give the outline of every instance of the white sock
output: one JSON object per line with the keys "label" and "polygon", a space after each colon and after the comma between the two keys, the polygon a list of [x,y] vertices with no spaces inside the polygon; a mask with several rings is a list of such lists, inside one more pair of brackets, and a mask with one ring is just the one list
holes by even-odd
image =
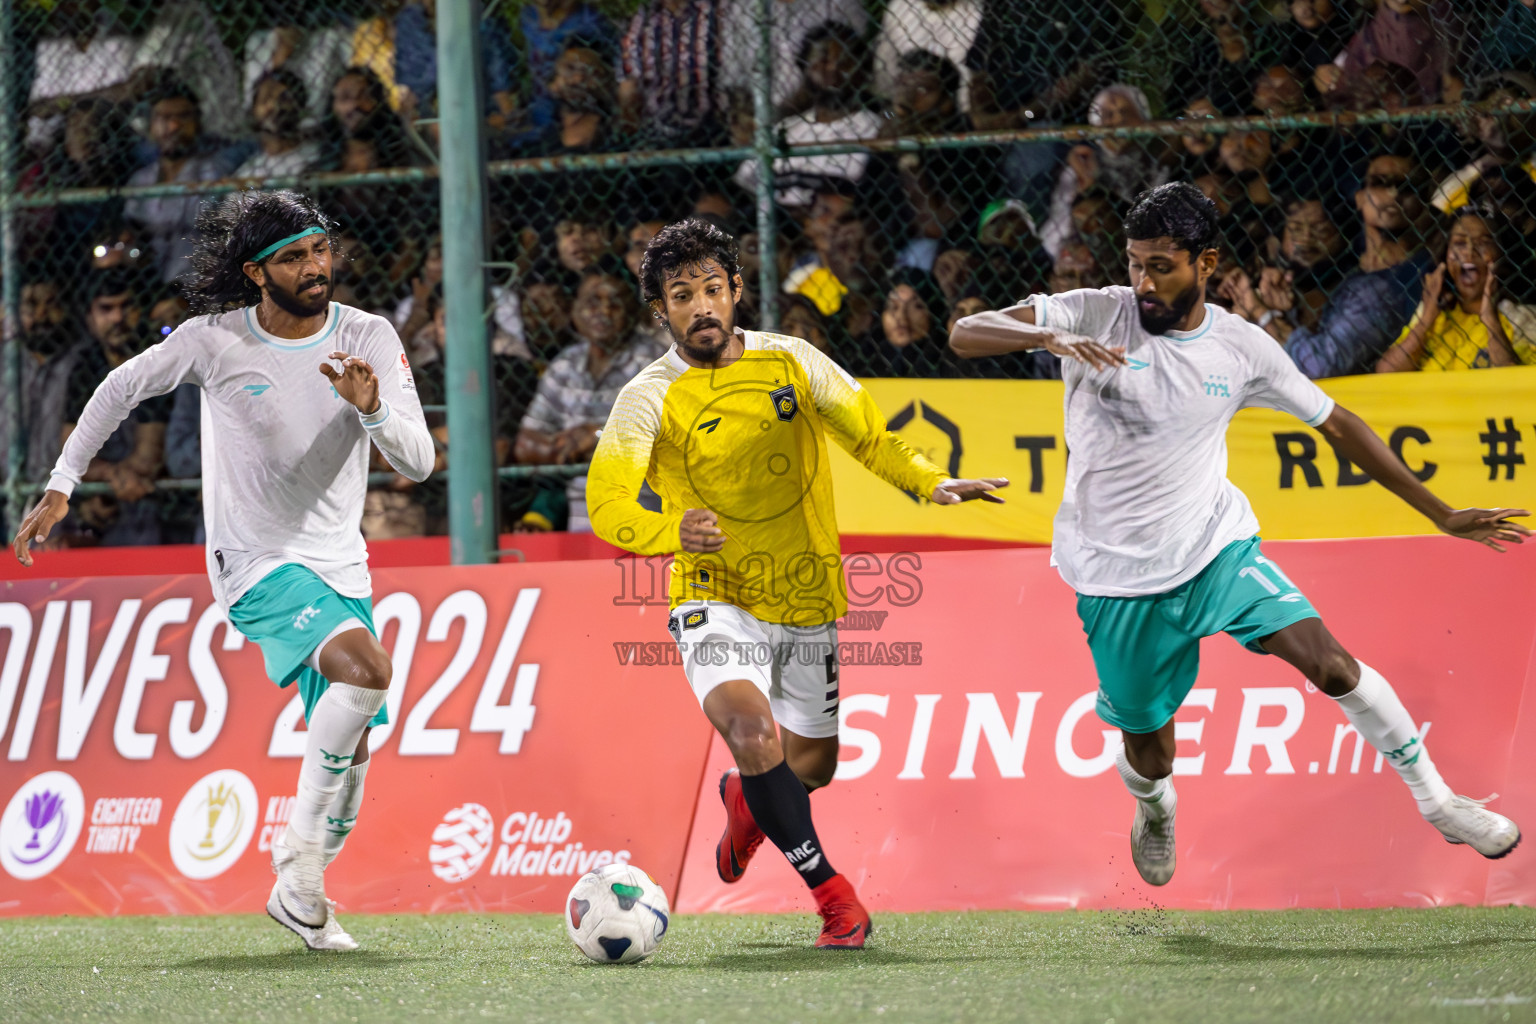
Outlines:
{"label": "white sock", "polygon": [[1116,766],[1127,789],[1146,807],[1148,814],[1153,820],[1162,821],[1172,817],[1176,811],[1177,797],[1169,778],[1153,780],[1142,776],[1130,764],[1123,745],[1116,754]]}
{"label": "white sock", "polygon": [[1427,815],[1448,804],[1454,794],[1442,779],[1418,733],[1418,729],[1388,681],[1378,671],[1358,661],[1360,681],[1353,691],[1335,699],[1348,720],[1365,740],[1370,743],[1401,776],[1414,796],[1421,814]]}
{"label": "white sock", "polygon": [[342,784],[339,792],[327,811],[323,841],[324,860],[327,865],[339,854],[356,822],[363,796],[365,777],[370,760],[348,768],[342,776]]}
{"label": "white sock", "polygon": [[313,843],[322,840],[327,813],[345,784],[342,776],[347,772],[364,730],[383,704],[387,695],[385,690],[359,687],[342,683],[331,683],[311,713],[295,803],[288,827],[301,841]]}

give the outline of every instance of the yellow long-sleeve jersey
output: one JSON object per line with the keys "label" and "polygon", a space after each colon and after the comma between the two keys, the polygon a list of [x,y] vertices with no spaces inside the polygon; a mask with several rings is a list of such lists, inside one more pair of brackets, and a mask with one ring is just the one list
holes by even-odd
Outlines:
{"label": "yellow long-sleeve jersey", "polygon": [[[868,392],[829,358],[804,340],[775,334],[739,331],[746,347],[741,359],[719,370],[691,367],[672,349],[631,380],[621,392],[600,435],[587,480],[586,499],[595,534],[641,556],[676,553],[669,590],[671,608],[697,598],[730,602],[765,622],[809,626],[836,620],[848,610],[826,440],[828,433],[863,465],[896,487],[927,497],[946,474],[893,433]],[[690,507],[714,510],[726,539],[720,552],[705,554],[680,552],[680,523]],[[663,499],[660,513],[645,510],[637,501],[643,479]]]}

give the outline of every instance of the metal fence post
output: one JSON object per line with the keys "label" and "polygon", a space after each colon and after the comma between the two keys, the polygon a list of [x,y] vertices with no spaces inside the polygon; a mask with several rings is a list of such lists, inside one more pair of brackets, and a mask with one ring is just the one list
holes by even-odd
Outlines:
{"label": "metal fence post", "polygon": [[759,280],[760,302],[759,330],[772,331],[778,327],[775,303],[779,288],[777,261],[777,234],[775,218],[773,169],[774,137],[772,86],[773,64],[772,21],[774,0],[757,0],[756,17],[758,29],[755,72],[752,82],[755,121],[754,146],[757,165],[756,204],[760,267]]}
{"label": "metal fence post", "polygon": [[479,50],[480,0],[440,0],[436,7],[437,86],[440,136],[440,171],[444,302],[447,324],[446,361],[446,401],[451,441],[451,458],[448,484],[450,549],[452,564],[476,564],[494,561],[497,529],[496,478],[493,463],[493,399],[486,322],[485,188],[481,122],[483,115]]}
{"label": "metal fence post", "polygon": [[23,503],[20,486],[25,452],[23,397],[21,392],[22,346],[19,317],[20,284],[14,209],[11,202],[16,185],[16,69],[13,6],[8,0],[0,0],[0,322],[5,326],[0,335],[4,350],[3,385],[7,400],[5,412],[11,419],[5,462],[5,521],[12,529],[20,522]]}

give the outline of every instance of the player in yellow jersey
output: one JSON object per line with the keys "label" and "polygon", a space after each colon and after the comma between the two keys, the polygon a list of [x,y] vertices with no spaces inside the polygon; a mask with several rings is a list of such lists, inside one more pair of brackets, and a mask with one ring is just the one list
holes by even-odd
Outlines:
{"label": "player in yellow jersey", "polygon": [[[994,502],[1006,479],[953,480],[890,431],[874,401],[855,379],[803,339],[736,329],[734,308],[742,289],[735,243],[726,233],[698,219],[663,228],[649,243],[640,270],[644,298],[675,340],[671,349],[623,388],[601,433],[588,476],[587,499],[593,529],[603,539],[640,555],[674,554],[668,627],[681,650],[686,676],[706,715],[730,748],[737,766],[720,780],[728,824],[717,851],[717,868],[724,882],[737,882],[764,836],[781,850],[811,888],[824,923],[817,947],[863,948],[871,923],[850,883],[830,866],[812,824],[808,793],[832,781],[838,754],[838,677],[836,620],[848,610],[826,447],[828,435],[890,484],[946,505],[980,497]],[[643,480],[662,498],[661,512],[647,511],[637,501]]]}

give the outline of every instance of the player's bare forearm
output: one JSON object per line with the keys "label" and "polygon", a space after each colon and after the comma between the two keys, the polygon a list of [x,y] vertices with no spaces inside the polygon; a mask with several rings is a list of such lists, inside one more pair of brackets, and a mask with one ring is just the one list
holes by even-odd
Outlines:
{"label": "player's bare forearm", "polygon": [[1328,417],[1318,428],[1334,450],[1429,519],[1439,528],[1443,528],[1453,508],[1437,497],[1415,476],[1362,419],[1342,406],[1337,405]]}
{"label": "player's bare forearm", "polygon": [[1364,470],[1373,478],[1431,520],[1440,531],[1452,536],[1476,542],[1500,552],[1505,550],[1502,544],[1521,544],[1533,531],[1511,519],[1530,516],[1529,510],[1515,508],[1453,508],[1438,498],[1423,485],[1359,417],[1337,406],[1319,428],[1336,452]]}
{"label": "player's bare forearm", "polygon": [[950,340],[950,348],[962,358],[978,358],[1042,348],[1061,358],[1077,360],[1096,370],[1107,370],[1126,364],[1125,347],[1110,347],[1094,338],[1039,326],[1035,322],[1035,309],[1032,305],[1020,304],[1001,311],[984,311],[957,321]]}
{"label": "player's bare forearm", "polygon": [[985,311],[960,318],[951,332],[950,347],[961,358],[979,358],[1047,347],[1053,331],[1034,324],[1034,310],[1032,306],[1020,305],[997,311]]}

